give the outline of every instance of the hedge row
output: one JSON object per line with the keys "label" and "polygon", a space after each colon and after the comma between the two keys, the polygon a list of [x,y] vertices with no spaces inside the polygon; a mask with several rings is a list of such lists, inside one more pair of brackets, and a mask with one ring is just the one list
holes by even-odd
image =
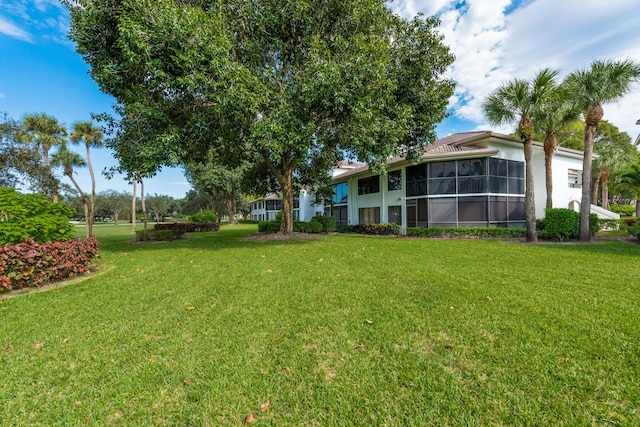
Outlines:
{"label": "hedge row", "polygon": [[628,229],[629,234],[635,237],[639,240],[640,240],[640,222],[637,223],[630,227]]}
{"label": "hedge row", "polygon": [[[324,233],[336,231],[336,218],[332,216],[315,216],[308,222],[298,221],[294,221],[293,226],[293,232],[312,233]],[[264,233],[277,233],[280,229],[281,221],[276,220],[274,221],[258,221],[258,231]]]}
{"label": "hedge row", "polygon": [[154,229],[157,230],[170,230],[177,234],[181,233],[183,234],[193,232],[202,232],[219,231],[220,226],[220,222],[186,222],[182,223],[161,223],[155,224]]}
{"label": "hedge row", "polygon": [[99,242],[94,236],[83,240],[77,239],[59,242],[50,242],[43,244],[38,243],[32,238],[28,238],[24,242],[13,245],[0,246],[0,291],[30,287],[39,287],[52,281],[63,280],[80,274],[89,272],[88,268],[93,258],[98,257]]}
{"label": "hedge row", "polygon": [[451,238],[505,238],[524,237],[526,234],[526,229],[523,227],[511,227],[507,228],[495,227],[433,227],[429,228],[415,227],[407,227],[407,236],[416,237],[428,237]]}
{"label": "hedge row", "polygon": [[[547,208],[545,211],[545,218],[537,221],[537,227],[538,237],[542,239],[555,240],[563,241],[569,239],[576,239],[579,233],[580,219],[580,214],[572,210],[564,208]],[[600,227],[600,221],[596,214],[591,213],[589,219],[589,229],[592,236],[598,232]]]}

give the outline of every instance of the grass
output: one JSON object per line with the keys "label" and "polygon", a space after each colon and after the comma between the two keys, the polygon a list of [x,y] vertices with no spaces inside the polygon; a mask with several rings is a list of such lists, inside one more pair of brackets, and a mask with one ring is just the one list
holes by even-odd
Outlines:
{"label": "grass", "polygon": [[[301,241],[245,241],[239,237],[256,231],[256,225],[224,226],[220,232],[195,235],[185,241],[146,244],[132,243],[129,225],[95,227],[102,246],[100,264],[110,268],[95,277],[62,288],[5,299],[0,305],[0,425],[180,425],[207,426],[240,425],[250,412],[258,418],[254,425],[364,425],[408,426],[447,425],[640,425],[640,246],[613,241],[587,245],[524,245],[491,240],[459,241],[380,238],[342,234]],[[269,400],[271,406],[262,413],[258,408]]]}

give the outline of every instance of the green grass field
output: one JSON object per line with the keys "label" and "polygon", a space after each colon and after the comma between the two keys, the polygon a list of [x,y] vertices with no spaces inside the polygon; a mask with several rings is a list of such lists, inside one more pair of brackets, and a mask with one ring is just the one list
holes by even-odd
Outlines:
{"label": "green grass field", "polygon": [[[129,225],[94,227],[102,244],[99,274],[77,283],[5,299],[0,304],[0,425],[85,426],[226,426],[241,425],[249,413],[256,417],[255,426],[293,426],[600,425],[640,425],[640,245],[624,243],[529,245],[489,240],[429,240],[339,235],[296,241],[248,241],[240,238],[256,231],[255,226],[224,226],[220,232],[195,235],[184,241],[142,244],[132,243]],[[268,400],[269,408],[258,410]]]}

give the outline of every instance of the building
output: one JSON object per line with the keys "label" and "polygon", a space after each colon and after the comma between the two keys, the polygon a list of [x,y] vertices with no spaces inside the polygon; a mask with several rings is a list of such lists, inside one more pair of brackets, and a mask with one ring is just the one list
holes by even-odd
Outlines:
{"label": "building", "polygon": [[[251,210],[250,217],[252,221],[275,220],[277,212],[283,208],[283,201],[277,194],[270,194],[265,197],[251,201]],[[313,194],[304,189],[300,193],[295,196],[293,201],[294,209],[293,216],[295,221],[310,221],[313,216],[324,214],[324,207],[314,205],[315,198]]]}
{"label": "building", "polygon": [[[489,131],[478,131],[455,134],[445,137],[428,146],[419,163],[414,165],[399,157],[388,160],[387,175],[372,174],[367,165],[342,163],[334,170],[333,179],[334,195],[332,213],[340,224],[398,223],[404,231],[408,227],[464,227],[487,226],[509,227],[525,225],[525,169],[523,145],[519,139]],[[558,147],[553,159],[553,207],[578,209],[581,197],[582,152]],[[544,152],[542,143],[535,142],[533,159],[536,202],[536,217],[543,218],[546,198]],[[598,208],[599,217],[613,217],[617,215]]]}

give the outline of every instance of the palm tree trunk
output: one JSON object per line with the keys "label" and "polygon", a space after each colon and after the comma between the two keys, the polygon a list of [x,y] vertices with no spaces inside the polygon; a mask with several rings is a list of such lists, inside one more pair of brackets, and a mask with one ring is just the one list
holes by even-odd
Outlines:
{"label": "palm tree trunk", "polygon": [[132,181],[133,185],[132,204],[132,211],[131,215],[132,225],[132,234],[135,234],[136,230],[136,181],[134,178]]}
{"label": "palm tree trunk", "polygon": [[544,143],[545,161],[545,173],[546,195],[546,208],[553,208],[553,192],[552,161],[554,152],[557,144],[556,139],[554,134],[550,134],[545,137]]}
{"label": "palm tree trunk", "polygon": [[90,144],[86,142],[87,161],[88,169],[90,174],[91,184],[90,210],[90,216],[91,220],[89,226],[89,232],[92,236],[92,229],[94,220],[95,212],[95,205],[96,189],[94,172],[93,172],[91,159],[90,148]]}
{"label": "palm tree trunk", "polygon": [[605,209],[609,210],[610,206],[609,202],[608,185],[608,179],[610,174],[609,172],[605,172],[602,176],[602,202],[601,206]]}
{"label": "palm tree trunk", "polygon": [[533,168],[533,150],[532,137],[527,137],[524,142],[524,148],[526,181],[525,198],[526,228],[526,241],[533,243],[537,242],[536,218],[535,211],[534,173]]}
{"label": "palm tree trunk", "polygon": [[80,195],[82,203],[85,216],[85,220],[86,226],[85,224],[86,238],[91,237],[91,234],[88,220],[87,220],[89,213],[88,205],[88,201],[86,197],[83,193],[77,182],[74,178],[72,172],[67,174],[76,189]]}
{"label": "palm tree trunk", "polygon": [[597,204],[598,199],[599,185],[601,177],[601,176],[600,172],[596,177],[595,181],[593,185],[592,196],[592,203]]}
{"label": "palm tree trunk", "polygon": [[587,242],[591,241],[591,236],[589,224],[590,220],[591,204],[591,191],[590,187],[592,180],[592,173],[593,147],[597,125],[587,123],[585,129],[584,144],[584,148],[582,184],[583,184],[580,211],[580,224],[578,241]]}

